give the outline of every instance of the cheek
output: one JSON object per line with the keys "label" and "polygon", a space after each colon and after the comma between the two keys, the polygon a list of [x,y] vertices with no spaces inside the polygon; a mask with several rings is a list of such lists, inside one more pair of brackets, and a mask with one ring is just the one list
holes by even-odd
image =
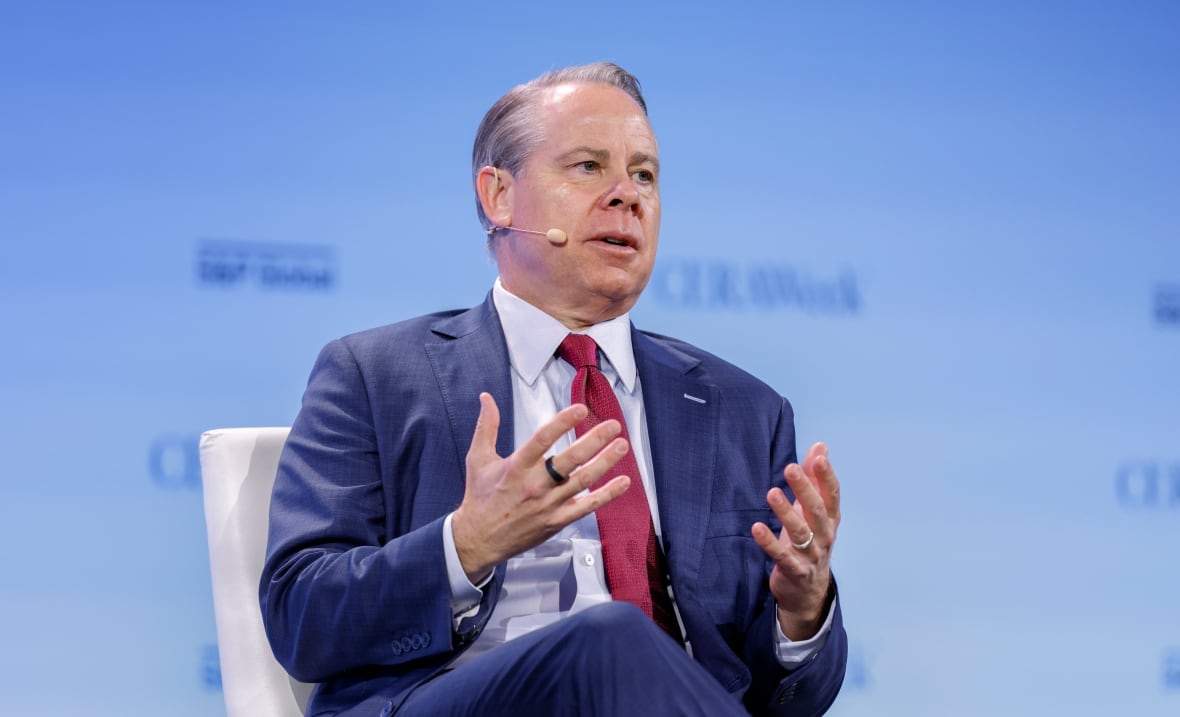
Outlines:
{"label": "cheek", "polygon": [[647,207],[644,215],[643,222],[646,228],[647,237],[654,249],[658,241],[661,217],[661,207],[658,200]]}
{"label": "cheek", "polygon": [[568,209],[569,204],[573,201],[574,193],[573,189],[568,185],[562,184],[552,187],[547,193],[547,206],[559,212],[563,212]]}
{"label": "cheek", "polygon": [[658,192],[644,201],[645,211],[645,218],[658,227],[661,215],[661,204]]}

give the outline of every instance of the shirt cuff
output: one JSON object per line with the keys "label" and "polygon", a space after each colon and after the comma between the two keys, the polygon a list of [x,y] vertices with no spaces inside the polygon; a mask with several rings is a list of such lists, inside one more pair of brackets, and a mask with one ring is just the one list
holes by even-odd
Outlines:
{"label": "shirt cuff", "polygon": [[816,635],[806,640],[794,641],[786,637],[779,623],[777,608],[775,611],[775,619],[773,627],[776,658],[782,667],[789,670],[795,669],[818,653],[825,645],[830,631],[836,607],[837,596],[831,601],[825,620]]}
{"label": "shirt cuff", "polygon": [[467,577],[460,561],[454,541],[452,526],[452,513],[445,517],[442,528],[445,560],[450,589],[450,602],[455,628],[457,629],[460,620],[475,614],[483,597],[482,589],[492,578],[491,574],[478,586],[473,585]]}

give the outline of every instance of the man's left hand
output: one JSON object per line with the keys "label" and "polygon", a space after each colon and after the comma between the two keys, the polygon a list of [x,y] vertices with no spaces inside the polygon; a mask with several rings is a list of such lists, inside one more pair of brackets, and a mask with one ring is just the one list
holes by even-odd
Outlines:
{"label": "man's left hand", "polygon": [[796,499],[793,505],[780,488],[773,488],[767,495],[768,503],[784,527],[777,536],[766,524],[759,522],[752,526],[752,536],[775,563],[770,578],[770,590],[778,605],[779,624],[787,637],[796,641],[810,638],[818,632],[826,615],[831,582],[830,557],[840,519],[838,479],[828,460],[826,445],[817,443],[811,447],[801,465],[789,464],[784,471],[785,478]]}

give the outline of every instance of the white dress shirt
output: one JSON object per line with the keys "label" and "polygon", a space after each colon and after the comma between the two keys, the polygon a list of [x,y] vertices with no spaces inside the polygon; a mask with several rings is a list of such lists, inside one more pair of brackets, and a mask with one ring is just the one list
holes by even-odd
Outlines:
{"label": "white dress shirt", "polygon": [[[601,547],[596,517],[592,513],[562,529],[543,544],[508,559],[500,597],[487,624],[475,642],[454,664],[459,664],[502,643],[561,619],[567,614],[612,600],[603,574]],[[570,390],[576,371],[571,365],[553,355],[570,330],[555,319],[507,291],[497,278],[493,288],[493,299],[505,334],[512,373],[514,436],[516,449],[569,402]],[[598,345],[603,358],[601,370],[614,389],[627,424],[631,446],[649,504],[657,540],[662,538],[642,395],[632,346],[629,314],[594,325],[585,331]],[[477,609],[487,582],[477,587],[466,578],[455,548],[449,515],[442,528],[455,622]],[[833,615],[831,610],[817,636],[805,641],[789,641],[775,622],[775,642],[779,662],[788,669],[797,666],[823,647]],[[555,443],[548,455],[559,453],[576,438],[572,430]]]}

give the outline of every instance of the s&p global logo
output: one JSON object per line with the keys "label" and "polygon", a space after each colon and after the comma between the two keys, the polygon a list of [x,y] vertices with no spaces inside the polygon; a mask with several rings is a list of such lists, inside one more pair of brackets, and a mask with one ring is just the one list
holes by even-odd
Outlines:
{"label": "s&p global logo", "polygon": [[1172,284],[1168,285],[1160,285],[1155,288],[1153,307],[1154,320],[1159,325],[1180,328],[1180,284]]}
{"label": "s&p global logo", "polygon": [[274,243],[228,239],[202,239],[197,242],[196,255],[196,273],[200,286],[219,288],[251,287],[274,290],[303,291],[329,291],[336,287],[337,271],[335,249],[331,245]]}
{"label": "s&p global logo", "polygon": [[647,291],[656,301],[666,306],[694,310],[755,311],[795,310],[810,314],[831,316],[854,315],[860,312],[863,302],[858,275],[847,268],[828,274],[813,273],[802,268],[785,264],[762,263],[746,265],[724,261],[687,258],[670,258],[658,263]]}

